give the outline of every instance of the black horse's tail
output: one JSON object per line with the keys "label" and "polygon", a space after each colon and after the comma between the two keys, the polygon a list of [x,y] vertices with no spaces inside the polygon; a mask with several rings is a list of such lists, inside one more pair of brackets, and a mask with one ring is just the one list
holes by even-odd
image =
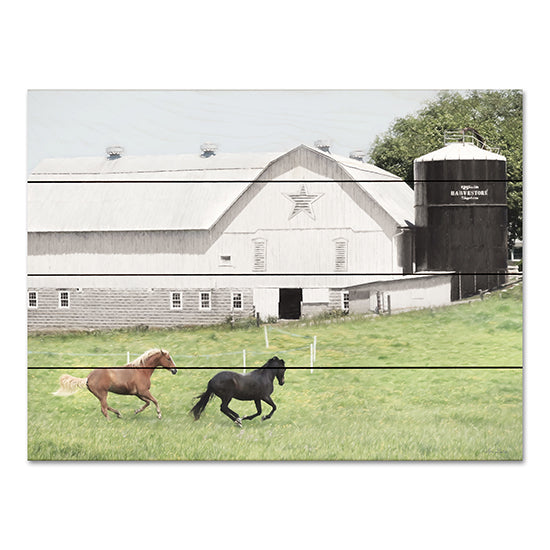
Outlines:
{"label": "black horse's tail", "polygon": [[209,384],[206,391],[202,394],[196,397],[199,399],[190,412],[194,415],[195,420],[199,419],[206,406],[210,400],[213,394],[212,390],[210,388],[210,384]]}

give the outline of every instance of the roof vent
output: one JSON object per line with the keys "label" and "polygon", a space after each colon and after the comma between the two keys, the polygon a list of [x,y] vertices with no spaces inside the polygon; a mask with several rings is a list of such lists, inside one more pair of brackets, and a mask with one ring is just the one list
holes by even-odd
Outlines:
{"label": "roof vent", "polygon": [[123,147],[119,146],[111,146],[106,149],[106,154],[107,152],[108,159],[112,160],[120,158],[123,155],[124,151]]}
{"label": "roof vent", "polygon": [[206,158],[213,156],[216,154],[218,148],[217,144],[211,143],[203,143],[200,147],[200,148],[202,152],[201,157]]}
{"label": "roof vent", "polygon": [[327,140],[318,140],[314,142],[314,146],[318,149],[324,152],[329,153],[330,153],[330,142]]}
{"label": "roof vent", "polygon": [[349,158],[362,162],[364,162],[364,159],[366,155],[364,151],[360,150],[354,150],[349,153]]}

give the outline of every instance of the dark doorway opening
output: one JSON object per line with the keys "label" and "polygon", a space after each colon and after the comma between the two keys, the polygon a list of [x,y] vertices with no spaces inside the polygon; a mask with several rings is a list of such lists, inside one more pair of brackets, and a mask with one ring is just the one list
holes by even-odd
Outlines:
{"label": "dark doorway opening", "polygon": [[301,315],[302,289],[290,288],[281,288],[279,296],[279,318],[284,319],[299,319]]}

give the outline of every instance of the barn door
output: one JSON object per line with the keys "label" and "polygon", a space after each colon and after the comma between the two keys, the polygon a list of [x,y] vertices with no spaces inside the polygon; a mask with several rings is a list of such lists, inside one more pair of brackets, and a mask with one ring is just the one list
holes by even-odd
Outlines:
{"label": "barn door", "polygon": [[262,320],[266,321],[268,317],[277,317],[279,312],[279,289],[275,288],[257,288],[253,290],[253,301],[256,313],[259,313]]}
{"label": "barn door", "polygon": [[284,319],[299,319],[301,316],[301,306],[303,298],[302,288],[281,288],[279,295],[279,318]]}

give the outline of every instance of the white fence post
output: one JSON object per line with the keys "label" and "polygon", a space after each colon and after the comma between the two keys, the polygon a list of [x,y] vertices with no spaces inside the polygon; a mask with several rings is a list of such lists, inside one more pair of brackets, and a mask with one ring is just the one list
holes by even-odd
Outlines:
{"label": "white fence post", "polygon": [[265,339],[266,348],[269,348],[269,343],[267,331],[267,327],[268,326],[264,325],[264,329]]}
{"label": "white fence post", "polygon": [[313,373],[313,344],[310,344],[310,373]]}
{"label": "white fence post", "polygon": [[131,363],[130,362],[130,353],[131,352],[127,351],[127,364]]}
{"label": "white fence post", "polygon": [[247,350],[243,349],[243,373],[246,373],[246,351]]}
{"label": "white fence post", "polygon": [[313,360],[315,363],[316,359],[316,352],[317,340],[317,336],[314,336],[313,349]]}

